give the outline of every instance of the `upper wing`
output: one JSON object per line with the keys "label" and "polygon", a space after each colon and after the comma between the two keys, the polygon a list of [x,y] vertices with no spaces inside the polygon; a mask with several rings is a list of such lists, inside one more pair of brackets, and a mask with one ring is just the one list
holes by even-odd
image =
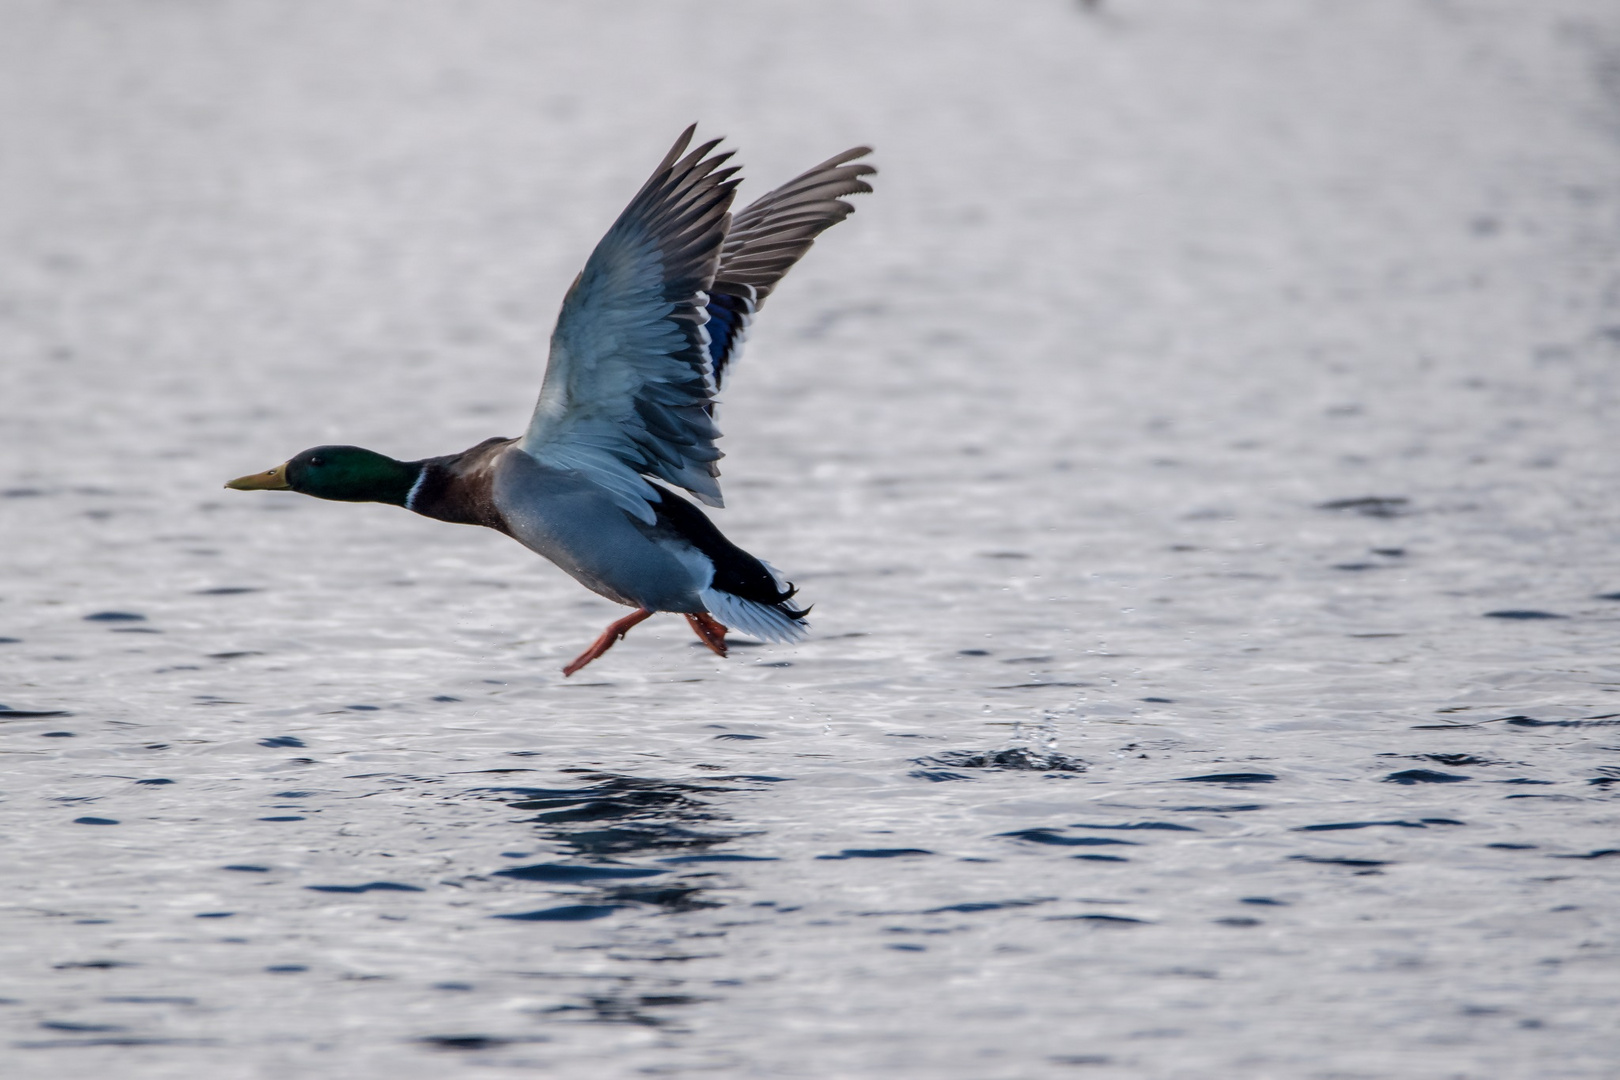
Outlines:
{"label": "upper wing", "polygon": [[707,410],[715,389],[706,310],[730,219],[736,168],[718,169],[731,154],[710,155],[719,140],[709,141],[682,157],[695,129],[689,127],[597,246],[565,298],[552,338],[547,369],[536,408],[520,445],[545,465],[582,471],[609,491],[622,508],[650,524],[656,519],[648,500],[659,497],[641,475],[658,477],[687,490],[707,505],[721,505],[714,441],[720,434]]}
{"label": "upper wing", "polygon": [[862,178],[877,172],[868,164],[848,164],[872,152],[866,147],[855,147],[827,160],[756,200],[736,217],[725,240],[708,304],[711,361],[717,386],[721,382],[729,364],[737,356],[751,318],[787,271],[808,251],[817,236],[855,211],[839,197],[873,190]]}

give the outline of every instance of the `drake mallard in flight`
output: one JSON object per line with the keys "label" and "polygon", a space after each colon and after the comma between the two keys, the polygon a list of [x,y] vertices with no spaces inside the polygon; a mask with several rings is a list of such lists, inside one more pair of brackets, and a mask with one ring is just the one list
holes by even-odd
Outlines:
{"label": "drake mallard in flight", "polygon": [[725,657],[728,626],[764,640],[788,642],[803,638],[808,610],[794,606],[795,589],[767,564],[728,541],[699,508],[664,485],[684,490],[708,506],[721,507],[714,400],[755,312],[819,234],[854,211],[841,197],[869,191],[865,146],[849,149],[763,196],[733,218],[730,209],[738,179],[714,139],[686,152],[695,128],[686,130],[597,246],[563,300],[538,401],[526,432],[518,438],[490,438],[459,454],[404,462],[355,446],[321,446],[306,450],[280,465],[227,483],[236,490],[290,490],[329,500],[390,503],[436,519],[497,529],[550,560],[588,588],[635,610],[615,622],[562,671],[569,676],[603,654],[637,624],[659,611],[682,613],[705,646]]}

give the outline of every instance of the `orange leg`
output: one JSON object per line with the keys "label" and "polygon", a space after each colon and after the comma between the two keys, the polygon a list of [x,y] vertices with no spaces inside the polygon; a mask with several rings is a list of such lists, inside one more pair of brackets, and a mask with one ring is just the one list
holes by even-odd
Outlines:
{"label": "orange leg", "polygon": [[727,628],[707,613],[686,614],[687,620],[696,634],[710,650],[722,657],[727,657],[727,647],[725,643]]}
{"label": "orange leg", "polygon": [[565,676],[570,676],[591,662],[604,654],[633,627],[653,615],[651,610],[639,609],[629,615],[614,622],[582,653],[562,669]]}

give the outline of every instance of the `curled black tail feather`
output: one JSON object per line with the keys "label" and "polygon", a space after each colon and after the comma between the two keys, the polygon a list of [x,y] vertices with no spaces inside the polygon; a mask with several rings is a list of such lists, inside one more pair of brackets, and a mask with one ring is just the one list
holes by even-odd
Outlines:
{"label": "curled black tail feather", "polygon": [[784,599],[775,605],[777,609],[794,621],[805,621],[815,605],[810,605],[802,609],[793,608]]}
{"label": "curled black tail feather", "polygon": [[697,506],[661,488],[660,500],[653,505],[658,526],[667,529],[688,542],[710,560],[714,567],[714,576],[709,587],[751,602],[776,608],[784,615],[796,621],[804,618],[810,608],[800,611],[787,603],[799,591],[790,583],[785,587],[763,562],[729,541]]}

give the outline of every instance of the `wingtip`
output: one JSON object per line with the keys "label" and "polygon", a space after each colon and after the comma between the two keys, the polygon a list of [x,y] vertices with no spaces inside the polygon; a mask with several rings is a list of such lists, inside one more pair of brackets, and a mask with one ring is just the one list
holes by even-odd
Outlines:
{"label": "wingtip", "polygon": [[[818,166],[813,171],[834,168],[865,157],[875,152],[871,146],[859,145],[846,150]],[[857,168],[874,172],[876,167],[864,163]]]}
{"label": "wingtip", "polygon": [[695,121],[687,127],[679,136],[667,154],[658,171],[666,169],[673,165],[685,151],[695,134],[697,125]]}

